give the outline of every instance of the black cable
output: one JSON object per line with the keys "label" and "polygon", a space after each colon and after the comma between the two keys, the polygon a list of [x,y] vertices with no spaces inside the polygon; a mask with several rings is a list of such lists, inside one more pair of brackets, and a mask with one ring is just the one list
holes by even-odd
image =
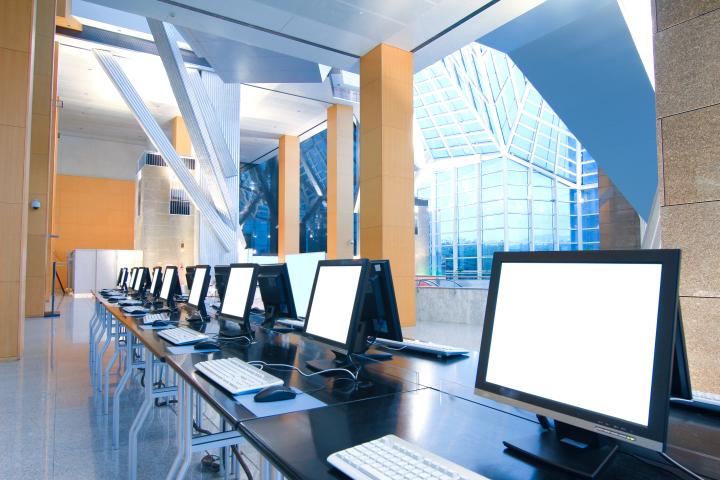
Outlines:
{"label": "black cable", "polygon": [[681,470],[691,477],[696,480],[705,480],[704,478],[679,463],[664,452],[659,452],[660,456],[673,465],[677,468]]}
{"label": "black cable", "polygon": [[[669,473],[681,480],[686,480],[686,477],[678,473],[674,463],[663,463],[647,458],[620,450],[619,452],[635,459],[664,472]],[[705,480],[704,478],[688,470],[688,474],[693,476],[694,479]],[[682,470],[686,468],[678,464],[678,468]]]}
{"label": "black cable", "polygon": [[238,445],[231,445],[231,449],[236,458],[240,464],[246,475],[249,480],[253,480],[252,474],[248,466],[244,460],[242,455],[237,446]]}

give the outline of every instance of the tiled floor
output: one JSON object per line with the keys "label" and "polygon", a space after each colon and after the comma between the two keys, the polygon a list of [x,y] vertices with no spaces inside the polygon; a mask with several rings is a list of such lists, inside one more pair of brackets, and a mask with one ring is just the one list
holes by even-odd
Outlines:
{"label": "tiled floor", "polygon": [[[28,319],[25,325],[25,352],[21,361],[0,363],[0,451],[2,455],[0,479],[127,479],[127,432],[141,401],[142,390],[138,378],[131,382],[121,398],[121,446],[114,451],[111,444],[111,416],[103,414],[100,397],[94,395],[89,382],[88,361],[88,324],[94,306],[91,299],[66,300],[62,303],[62,316],[55,319],[38,318]],[[152,408],[150,418],[141,434],[139,458],[139,479],[163,479],[173,460],[176,450],[176,416],[171,408]],[[204,471],[199,463],[204,453],[196,453],[192,463],[190,479],[223,478],[220,474]],[[208,410],[205,426],[217,422],[217,416]],[[248,449],[244,450],[257,465],[258,455]],[[110,383],[118,381],[115,374]]]}
{"label": "tiled floor", "polygon": [[[121,398],[121,444],[118,450],[113,449],[111,443],[111,416],[102,414],[101,398],[93,393],[89,380],[88,361],[88,324],[93,312],[93,301],[89,299],[74,299],[67,297],[61,305],[62,316],[54,319],[42,318],[28,319],[25,324],[25,352],[21,361],[0,363],[0,450],[3,460],[0,469],[0,479],[127,479],[127,432],[141,401],[142,391],[138,378],[134,378]],[[139,479],[163,479],[175,456],[176,418],[171,407],[152,408],[151,416],[142,432],[139,457]],[[406,329],[406,335],[432,341],[476,349],[480,342],[481,328],[477,325],[446,324],[433,322]],[[218,474],[203,470],[199,463],[203,453],[196,453],[192,463],[190,479],[220,478]],[[206,422],[217,425],[219,421],[213,411],[205,411]],[[248,447],[244,449],[256,467],[260,458]],[[119,379],[116,373],[111,379],[111,385]]]}

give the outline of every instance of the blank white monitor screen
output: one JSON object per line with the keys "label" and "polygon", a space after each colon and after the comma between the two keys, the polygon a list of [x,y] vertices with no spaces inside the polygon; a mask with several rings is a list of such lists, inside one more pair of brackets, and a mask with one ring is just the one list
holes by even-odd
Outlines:
{"label": "blank white monitor screen", "polygon": [[232,267],[230,271],[225,297],[222,308],[221,313],[237,317],[243,317],[244,315],[253,276],[254,267]]}
{"label": "blank white monitor screen", "polygon": [[117,286],[122,286],[125,275],[125,268],[121,268],[119,275],[119,279],[117,283]]}
{"label": "blank white monitor screen", "polygon": [[196,267],[195,272],[193,278],[192,286],[188,301],[189,305],[199,306],[200,297],[207,268],[203,267]]}
{"label": "blank white monitor screen", "polygon": [[158,268],[153,271],[153,275],[151,283],[150,291],[154,296],[154,294],[159,276],[161,270]]}
{"label": "blank white monitor screen", "polygon": [[661,264],[563,263],[508,263],[502,264],[497,296],[486,380],[491,383],[642,425],[648,426],[661,276]]}
{"label": "blank white monitor screen", "polygon": [[140,290],[142,283],[143,276],[144,270],[140,269],[139,268],[136,272],[135,281],[133,287],[135,291]]}
{"label": "blank white monitor screen", "polygon": [[311,301],[309,315],[306,321],[306,332],[319,337],[343,344],[347,341],[354,306],[358,289],[362,266],[358,265],[347,266],[333,265],[325,265],[318,267],[317,280]]}
{"label": "blank white monitor screen", "polygon": [[169,295],[173,277],[176,272],[176,268],[166,268],[165,273],[163,278],[163,282],[161,290],[160,298],[164,300],[168,300]]}
{"label": "blank white monitor screen", "polygon": [[304,318],[307,312],[318,262],[325,259],[326,256],[324,252],[309,253],[286,255],[285,260],[288,270],[297,315]]}

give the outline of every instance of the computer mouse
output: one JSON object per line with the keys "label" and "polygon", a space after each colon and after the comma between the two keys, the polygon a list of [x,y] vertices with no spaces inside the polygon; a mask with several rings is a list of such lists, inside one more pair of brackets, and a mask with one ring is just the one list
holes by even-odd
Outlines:
{"label": "computer mouse", "polygon": [[286,387],[282,385],[277,385],[264,388],[254,395],[254,400],[257,402],[272,402],[293,399],[297,396],[297,393],[289,387]]}
{"label": "computer mouse", "polygon": [[218,343],[213,341],[202,341],[195,344],[194,347],[195,350],[206,350],[219,349],[220,347]]}
{"label": "computer mouse", "polygon": [[169,324],[169,322],[168,321],[160,320],[156,320],[152,322],[152,326],[155,327],[159,327],[168,326]]}

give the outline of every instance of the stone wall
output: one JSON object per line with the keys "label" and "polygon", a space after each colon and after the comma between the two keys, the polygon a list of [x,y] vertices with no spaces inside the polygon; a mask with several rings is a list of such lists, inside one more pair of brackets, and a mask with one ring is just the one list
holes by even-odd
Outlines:
{"label": "stone wall", "polygon": [[720,394],[720,260],[720,153],[720,30],[720,0],[654,0],[654,39],[658,144],[662,237],[663,248],[682,248],[680,294],[693,390]]}
{"label": "stone wall", "polygon": [[[142,169],[139,177],[137,189],[139,193],[140,209],[140,215],[135,216],[135,248],[143,251],[145,267],[175,265],[182,267],[196,264],[196,216],[195,207],[191,204],[189,216],[179,215],[171,215],[169,211],[172,171],[167,167],[145,165]],[[181,283],[185,283],[184,274],[181,270]]]}

